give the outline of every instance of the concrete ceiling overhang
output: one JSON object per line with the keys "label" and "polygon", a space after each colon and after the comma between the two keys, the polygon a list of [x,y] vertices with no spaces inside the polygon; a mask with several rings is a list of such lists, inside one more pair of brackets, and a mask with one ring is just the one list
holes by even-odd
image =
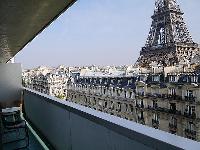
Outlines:
{"label": "concrete ceiling overhang", "polygon": [[28,43],[44,29],[62,13],[70,7],[76,0],[3,0],[1,1],[0,2],[0,63],[5,63],[15,56],[19,51],[23,49],[26,44]]}

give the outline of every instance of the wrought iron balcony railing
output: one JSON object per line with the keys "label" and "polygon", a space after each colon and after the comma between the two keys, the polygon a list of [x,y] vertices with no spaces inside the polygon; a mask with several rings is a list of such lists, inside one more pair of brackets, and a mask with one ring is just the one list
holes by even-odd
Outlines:
{"label": "wrought iron balcony railing", "polygon": [[184,116],[191,119],[196,119],[196,113],[194,112],[190,113],[188,112],[184,112]]}
{"label": "wrought iron balcony railing", "polygon": [[148,105],[147,109],[150,110],[158,110],[159,108],[160,107],[154,106],[152,106]]}
{"label": "wrought iron balcony railing", "polygon": [[185,96],[185,100],[187,101],[194,102],[196,101],[196,97],[192,96]]}

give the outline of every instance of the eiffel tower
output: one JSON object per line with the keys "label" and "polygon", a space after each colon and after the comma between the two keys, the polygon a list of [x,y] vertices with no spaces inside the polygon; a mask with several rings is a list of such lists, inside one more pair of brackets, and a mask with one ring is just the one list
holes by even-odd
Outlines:
{"label": "eiffel tower", "polygon": [[198,44],[194,42],[189,32],[183,19],[183,13],[177,3],[177,0],[156,0],[154,13],[152,17],[152,23],[148,37],[145,45],[140,52],[140,56],[137,61],[135,65],[143,67],[149,67],[152,62],[166,66],[170,66],[182,64],[187,64],[194,63],[194,58],[199,59],[199,51]]}

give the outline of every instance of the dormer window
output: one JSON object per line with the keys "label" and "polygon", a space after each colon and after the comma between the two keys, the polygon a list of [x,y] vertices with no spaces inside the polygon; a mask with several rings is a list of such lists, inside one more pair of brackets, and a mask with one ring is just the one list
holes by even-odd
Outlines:
{"label": "dormer window", "polygon": [[193,83],[197,83],[198,81],[198,77],[196,76],[191,76],[191,82]]}
{"label": "dormer window", "polygon": [[128,80],[128,85],[132,84],[132,80]]}
{"label": "dormer window", "polygon": [[172,82],[176,82],[177,81],[177,77],[175,76],[170,76],[169,81]]}
{"label": "dormer window", "polygon": [[112,80],[111,78],[111,83],[114,84],[113,78]]}
{"label": "dormer window", "polygon": [[152,76],[152,81],[155,82],[159,82],[160,80],[160,76]]}
{"label": "dormer window", "polygon": [[145,76],[140,76],[139,79],[139,81],[145,81]]}

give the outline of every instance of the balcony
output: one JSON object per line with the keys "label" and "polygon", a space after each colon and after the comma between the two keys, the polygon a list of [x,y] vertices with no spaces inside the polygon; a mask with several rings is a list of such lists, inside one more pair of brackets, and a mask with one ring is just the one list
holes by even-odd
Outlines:
{"label": "balcony", "polygon": [[182,115],[181,111],[169,109],[168,108],[156,107],[158,108],[149,107],[149,109],[158,111],[163,112],[168,114],[181,115]]}
{"label": "balcony", "polygon": [[192,119],[196,119],[196,113],[192,112],[194,113],[184,112],[184,116],[187,118]]}
{"label": "balcony", "polygon": [[[200,146],[200,144],[194,141],[186,140],[181,137],[175,136],[165,132],[151,128],[114,116],[88,108],[66,101],[51,97],[47,95],[27,89],[25,89],[23,95],[24,105],[24,109],[25,117],[31,125],[30,128],[33,128],[47,146],[47,147],[55,149],[65,149],[80,150],[84,149],[91,150],[97,149],[98,150],[109,150],[113,148],[117,150],[128,150],[133,147],[137,147],[137,149],[186,149],[193,147],[194,149]],[[34,136],[30,132],[31,136],[30,145],[28,149],[36,149],[38,150],[43,147],[41,145]],[[144,118],[137,117],[141,122],[141,124],[144,120]],[[156,124],[159,122],[151,120]],[[116,144],[118,145],[116,148]]]}
{"label": "balcony", "polygon": [[157,93],[153,93],[155,94],[148,94],[148,96],[154,99],[155,98],[163,98],[161,94]]}
{"label": "balcony", "polygon": [[155,106],[152,106],[148,105],[147,109],[152,111],[156,111],[159,107]]}
{"label": "balcony", "polygon": [[167,95],[167,97],[166,98],[171,101],[175,100],[179,100],[178,101],[182,100],[182,96],[176,95],[169,95],[171,94]]}
{"label": "balcony", "polygon": [[196,97],[192,96],[185,96],[185,101],[191,102],[195,102],[196,101]]}
{"label": "balcony", "polygon": [[172,114],[178,115],[182,115],[181,111],[170,109],[168,109],[168,112]]}
{"label": "balcony", "polygon": [[[153,149],[163,149],[163,147],[170,149],[174,149],[174,147],[178,147],[183,148],[183,145],[176,141],[179,139],[186,140],[183,138],[179,137],[157,130],[148,127],[120,118],[101,112],[96,111],[73,103],[57,99],[41,93],[26,89],[25,88],[24,95],[24,102],[26,117],[40,132],[55,149],[70,149],[71,145],[73,149],[85,149],[90,150],[97,149],[110,149],[113,147],[120,150],[121,149],[125,150],[127,149],[131,149],[131,147],[136,147],[139,149],[147,149],[143,146]],[[173,140],[167,141],[167,139],[178,138]],[[116,147],[115,146],[117,142],[120,146]],[[112,140],[112,143],[106,141],[108,140]],[[144,134],[146,140],[144,140]],[[151,144],[154,143],[159,142],[156,144]],[[160,141],[163,144],[159,144]],[[138,118],[142,121],[143,119]],[[84,137],[87,135],[87,138]]]}

